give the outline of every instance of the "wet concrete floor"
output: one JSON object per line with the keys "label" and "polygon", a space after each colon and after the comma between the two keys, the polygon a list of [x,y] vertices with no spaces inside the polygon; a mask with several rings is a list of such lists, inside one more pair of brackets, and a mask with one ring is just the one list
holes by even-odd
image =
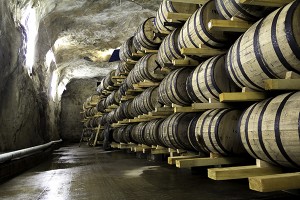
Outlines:
{"label": "wet concrete floor", "polygon": [[163,200],[181,200],[196,199],[210,200],[221,199],[226,200],[257,199],[300,199],[300,197],[287,192],[261,193],[249,190],[247,180],[223,181],[214,181],[207,178],[207,172],[205,168],[196,170],[184,169],[179,169],[164,162],[147,161],[146,159],[138,159],[135,154],[129,154],[123,151],[111,151],[105,152],[99,147],[93,148],[86,146],[71,145],[61,148],[55,151],[51,159],[0,185],[0,199],[17,200],[37,199],[62,200],[72,200],[76,199],[85,200],[125,200],[129,199],[140,200],[144,199]]}

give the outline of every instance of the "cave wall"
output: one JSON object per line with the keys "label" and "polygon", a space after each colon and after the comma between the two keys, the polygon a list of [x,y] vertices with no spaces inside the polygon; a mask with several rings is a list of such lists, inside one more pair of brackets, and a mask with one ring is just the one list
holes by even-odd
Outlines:
{"label": "cave wall", "polygon": [[41,101],[31,79],[27,73],[24,65],[26,44],[24,42],[24,38],[26,38],[26,34],[23,27],[16,25],[13,18],[13,14],[10,9],[10,1],[0,1],[0,14],[1,18],[0,27],[0,90],[0,151],[7,151],[19,149],[41,144],[42,143],[49,140],[49,136],[43,133],[44,129],[44,123],[43,118],[44,112]]}
{"label": "cave wall", "polygon": [[92,91],[96,92],[97,84],[98,79],[77,79],[72,81],[67,85],[66,89],[62,95],[61,105],[60,126],[60,134],[63,140],[71,142],[79,142],[80,140],[83,127],[82,118],[82,114],[79,112],[82,112],[82,105],[85,100],[90,96]]}

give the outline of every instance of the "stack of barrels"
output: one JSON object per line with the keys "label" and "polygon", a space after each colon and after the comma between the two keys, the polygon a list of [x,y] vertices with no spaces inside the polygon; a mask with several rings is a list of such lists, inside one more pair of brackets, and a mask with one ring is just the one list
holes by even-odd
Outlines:
{"label": "stack of barrels", "polygon": [[[233,92],[240,91],[244,87],[257,91],[264,91],[264,79],[283,78],[288,70],[300,75],[300,30],[299,26],[300,14],[300,1],[294,1],[278,9],[240,4],[238,1],[224,0],[211,0],[201,5],[163,1],[155,17],[146,19],[144,23],[140,25],[135,34],[123,43],[120,50],[120,61],[117,65],[117,69],[112,71],[103,79],[97,90],[102,95],[96,107],[98,112],[104,113],[101,118],[90,123],[111,124],[126,119],[130,119],[154,110],[159,107],[176,105],[189,106],[193,103],[205,103],[213,101],[219,101],[219,95],[224,92]],[[244,109],[216,109],[195,113],[178,113],[171,115],[165,119],[157,119],[147,122],[135,123],[114,128],[113,135],[115,142],[143,144],[150,146],[155,145],[176,149],[183,149],[207,154],[216,153],[226,156],[249,153],[252,157],[261,159],[274,164],[289,167],[300,167],[300,141],[299,137],[300,105],[300,92],[291,92],[270,98]],[[192,56],[201,63],[195,67],[171,68],[172,60],[184,58],[179,49],[184,48],[198,48],[204,45],[209,48],[224,50],[228,53],[211,57],[202,57]],[[230,34],[225,31],[210,30],[207,23],[212,19],[229,19],[233,17],[255,23],[243,34]],[[144,80],[161,83],[158,87],[150,87],[132,100],[120,101],[121,97],[126,95],[129,89],[134,90],[134,85]],[[190,13],[191,17],[184,23],[176,21],[176,29],[166,17],[168,12]],[[122,84],[117,86],[112,76],[119,76],[123,74],[127,75]],[[145,54],[141,59],[134,55],[146,50],[157,50],[158,53]],[[169,68],[170,72],[166,76],[157,73],[162,67]],[[111,105],[118,107],[104,114]],[[138,62],[134,65],[128,64],[128,60]],[[103,95],[103,91],[109,91],[109,95]],[[85,114],[96,112],[94,108]],[[178,27],[178,23],[182,23],[182,27]]]}

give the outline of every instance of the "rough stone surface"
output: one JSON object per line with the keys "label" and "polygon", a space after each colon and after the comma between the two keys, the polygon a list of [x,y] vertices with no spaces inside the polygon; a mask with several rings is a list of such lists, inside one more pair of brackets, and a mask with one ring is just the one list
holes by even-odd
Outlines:
{"label": "rough stone surface", "polygon": [[82,123],[78,123],[82,120],[82,116],[80,113],[82,110],[82,103],[90,96],[92,91],[96,92],[97,79],[79,79],[71,81],[68,85],[66,89],[62,96],[61,105],[60,128],[60,134],[63,140],[73,142],[78,142],[80,141],[83,125]]}

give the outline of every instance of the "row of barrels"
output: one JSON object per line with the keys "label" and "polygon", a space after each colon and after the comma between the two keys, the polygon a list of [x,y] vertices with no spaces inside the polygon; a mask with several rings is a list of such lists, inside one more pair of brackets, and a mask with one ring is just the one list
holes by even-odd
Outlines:
{"label": "row of barrels", "polygon": [[[156,17],[151,17],[145,20],[138,28],[134,36],[124,42],[120,49],[120,59],[125,62],[129,59],[135,60],[139,59],[132,54],[146,49],[160,49],[161,53],[158,55],[163,55],[163,51],[168,54],[170,52],[162,49],[161,46],[165,48],[166,43],[174,49],[178,48],[199,47],[199,44],[204,44],[213,48],[226,48],[235,39],[232,35],[222,31],[211,31],[208,27],[208,23],[210,19],[229,19],[233,17],[252,22],[254,22],[267,15],[272,9],[265,7],[240,4],[238,1],[226,0],[227,1],[211,0],[202,5],[167,1],[165,0],[161,4],[157,12]],[[168,25],[172,21],[167,18],[168,13],[186,13],[193,14],[184,25],[182,29],[176,32],[174,27]],[[168,37],[177,37],[175,41],[173,38],[174,43],[167,43],[168,39],[164,39],[156,34],[154,34],[159,32],[165,34],[169,34],[173,32],[172,36]],[[176,53],[170,57],[180,57],[180,54]],[[177,24],[182,22],[173,20],[172,22]],[[166,55],[164,58],[168,58]]]}
{"label": "row of barrels", "polygon": [[200,113],[180,113],[174,114],[165,119],[159,119],[120,127],[115,129],[113,133],[113,137],[116,142],[143,144],[150,146],[157,145],[175,149],[183,149],[191,151],[201,152],[206,154],[211,152],[220,154],[226,156],[236,154],[244,154],[247,152],[255,158],[264,160],[276,165],[299,168],[300,166],[300,148],[299,132],[300,110],[300,92],[294,92],[285,94],[253,104],[243,112],[237,109],[215,109]]}
{"label": "row of barrels", "polygon": [[[297,27],[292,25],[299,23],[300,14],[299,1],[295,1],[275,11],[252,26],[246,33],[239,37],[229,50],[227,54],[205,60],[204,59],[194,72],[193,76],[189,78],[189,85],[198,82],[204,81],[205,87],[212,89],[203,93],[198,91],[204,86],[193,86],[188,89],[188,95],[193,102],[207,102],[209,98],[218,99],[219,92],[235,91],[239,88],[246,87],[256,90],[263,90],[265,79],[284,78],[287,71],[292,71],[296,73],[300,73],[300,47],[300,31]],[[223,47],[220,42],[217,44],[221,37],[215,37],[218,39],[211,39],[215,35],[220,35],[220,31],[202,38],[191,38],[199,35],[199,32],[204,33],[208,33],[195,27],[194,24],[204,24],[200,22],[191,21],[194,17],[196,21],[200,19],[206,21],[197,15],[206,16],[216,14],[216,12],[209,12],[217,6],[217,10],[222,6],[220,1],[209,1],[198,10],[186,23],[182,29],[176,29],[164,39],[159,49],[158,55],[148,55],[140,60],[125,81],[122,92],[125,93],[128,88],[133,89],[133,84],[145,79],[155,81],[162,80],[153,77],[155,69],[172,62],[173,59],[182,58],[180,52],[180,48],[187,47],[197,47],[192,45],[202,43],[215,48]],[[253,10],[243,7],[240,7],[253,14],[253,20],[261,17],[256,13],[257,9]],[[186,105],[190,102],[186,98],[182,103],[176,102],[181,105]],[[143,71],[153,72],[152,76],[146,76]],[[269,9],[263,7],[261,12],[266,13]],[[190,30],[186,30],[186,28],[194,29],[194,33]],[[236,5],[227,7],[229,10]],[[161,101],[165,102],[164,97]],[[139,63],[145,63],[143,66]]]}

